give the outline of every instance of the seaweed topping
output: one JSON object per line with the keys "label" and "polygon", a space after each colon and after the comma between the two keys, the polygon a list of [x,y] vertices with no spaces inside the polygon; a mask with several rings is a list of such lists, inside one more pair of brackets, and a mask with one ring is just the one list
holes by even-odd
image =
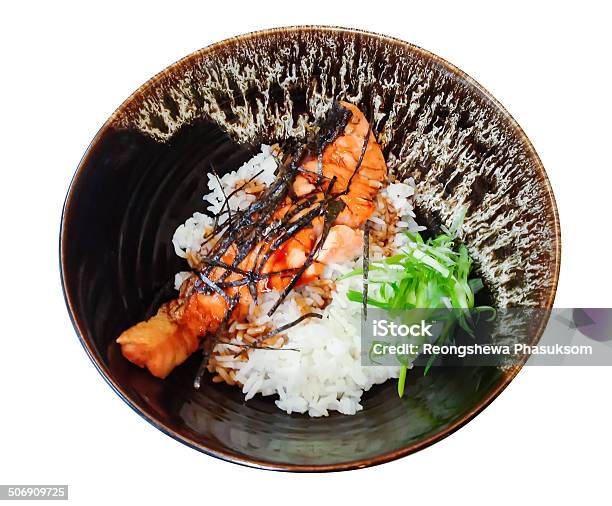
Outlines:
{"label": "seaweed topping", "polygon": [[[223,191],[224,199],[220,212],[215,216],[212,232],[207,235],[199,255],[199,266],[194,270],[197,278],[192,289],[204,294],[218,294],[223,297],[228,306],[221,325],[213,336],[201,336],[204,357],[193,384],[198,389],[210,355],[216,343],[223,343],[222,336],[227,335],[227,325],[234,310],[238,305],[240,294],[230,296],[225,290],[246,285],[253,299],[257,303],[257,284],[274,276],[289,277],[289,282],[268,314],[272,315],[287,297],[319,253],[336,219],[345,206],[341,197],[346,194],[363,161],[371,133],[371,125],[365,138],[358,163],[344,190],[334,193],[335,178],[328,178],[322,175],[322,151],[343,132],[353,113],[335,102],[304,145],[293,147],[284,146],[288,153],[281,162],[276,180],[247,209],[231,212],[229,202],[232,196],[250,182],[253,178],[227,195]],[[300,231],[313,227],[313,220],[323,217],[323,229],[321,235],[300,268],[263,273],[264,267],[273,254]],[[299,172],[307,172],[299,166],[307,156],[319,159],[319,173],[313,192],[298,198],[293,192],[293,184]],[[322,316],[316,313],[308,313],[295,321],[283,326],[260,338],[257,343],[240,347],[255,348],[268,338],[285,331],[307,318]],[[255,262],[250,270],[240,269],[240,264],[256,249]],[[288,202],[288,197],[293,204],[281,219],[274,218],[275,212]],[[225,262],[223,258],[231,247],[232,263]],[[366,240],[363,252],[367,251],[367,228],[364,232]],[[221,275],[211,276],[215,269],[222,271]],[[226,214],[228,218],[220,225],[220,217]],[[236,279],[227,280],[232,273],[240,277]],[[217,240],[212,247],[207,248],[213,238]],[[367,267],[363,275],[367,278]]]}

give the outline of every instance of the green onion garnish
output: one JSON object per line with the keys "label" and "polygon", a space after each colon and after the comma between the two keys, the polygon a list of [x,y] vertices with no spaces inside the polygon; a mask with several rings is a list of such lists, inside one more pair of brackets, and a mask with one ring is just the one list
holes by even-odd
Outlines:
{"label": "green onion garnish", "polygon": [[[444,233],[425,241],[420,234],[407,232],[407,244],[401,248],[399,253],[378,262],[370,262],[368,279],[369,289],[367,305],[389,310],[396,309],[452,309],[459,326],[471,334],[470,310],[475,309],[478,313],[495,309],[483,306],[474,309],[474,294],[483,288],[482,280],[478,278],[469,279],[472,261],[465,246],[457,243],[456,237],[465,216],[467,208],[461,206],[456,213],[450,228],[444,229]],[[437,340],[438,345],[444,342],[453,334],[455,319],[450,319]],[[398,393],[401,398],[404,394],[408,364],[403,363],[401,367],[398,382]],[[361,293],[351,289],[347,295],[350,301],[363,302]],[[364,273],[362,269],[358,268],[340,278],[344,279]],[[425,375],[436,358],[431,357],[425,369]]]}

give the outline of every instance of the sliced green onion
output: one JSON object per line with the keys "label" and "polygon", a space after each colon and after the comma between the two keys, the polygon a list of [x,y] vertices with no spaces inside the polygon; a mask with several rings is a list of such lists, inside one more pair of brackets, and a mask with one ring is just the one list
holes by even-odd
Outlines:
{"label": "sliced green onion", "polygon": [[[405,232],[409,242],[402,248],[400,253],[376,262],[370,262],[368,283],[370,288],[367,304],[384,309],[436,309],[453,310],[436,342],[443,343],[451,337],[456,323],[468,333],[473,336],[472,313],[477,314],[492,311],[495,318],[495,310],[487,306],[474,308],[474,295],[485,286],[480,278],[469,279],[473,261],[464,245],[455,245],[456,236],[463,223],[467,210],[467,206],[460,206],[455,213],[451,226],[436,237],[425,241],[419,233]],[[407,372],[410,362],[408,357],[402,364],[398,381],[398,393],[401,398],[404,394]],[[347,296],[349,300],[362,303],[363,297],[359,291],[349,290]],[[360,267],[340,277],[345,279],[364,273]],[[425,375],[435,361],[435,356],[431,356],[425,368]]]}
{"label": "sliced green onion", "polygon": [[400,398],[402,398],[404,394],[405,388],[405,384],[407,372],[407,366],[403,365],[400,370],[400,374],[398,380],[398,394]]}

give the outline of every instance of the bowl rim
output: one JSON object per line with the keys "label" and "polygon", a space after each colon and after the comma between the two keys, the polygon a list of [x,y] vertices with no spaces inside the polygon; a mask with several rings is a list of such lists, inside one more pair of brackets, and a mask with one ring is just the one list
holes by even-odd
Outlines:
{"label": "bowl rim", "polygon": [[[447,437],[465,425],[492,403],[519,373],[523,364],[516,365],[504,373],[490,391],[472,408],[446,427],[422,440],[377,456],[332,464],[318,465],[309,465],[271,462],[261,459],[252,458],[230,450],[213,449],[173,430],[150,415],[112,378],[111,373],[89,341],[84,327],[77,319],[74,307],[73,295],[67,290],[65,237],[69,214],[76,184],[82,175],[91,155],[104,134],[124,112],[132,101],[166,76],[175,72],[192,61],[230,45],[277,34],[313,32],[318,33],[361,35],[375,39],[383,43],[402,47],[426,60],[435,62],[449,72],[473,87],[495,106],[511,129],[518,135],[535,167],[536,172],[541,179],[551,205],[553,228],[553,243],[552,260],[554,272],[552,282],[545,305],[546,310],[552,308],[559,280],[561,257],[561,235],[558,208],[548,176],[540,159],[528,137],[513,117],[498,100],[474,79],[457,67],[439,56],[416,45],[394,37],[360,29],[326,25],[294,25],[259,30],[228,38],[195,51],[173,63],[145,82],[126,98],[104,123],[90,143],[80,161],[71,180],[62,208],[59,235],[59,267],[62,290],[72,325],[85,351],[100,374],[108,384],[127,405],[148,422],[165,434],[194,449],[213,457],[240,465],[266,470],[300,472],[317,472],[340,471],[364,468],[389,462],[419,451]],[[545,317],[536,334],[535,342],[539,340],[548,321]]]}

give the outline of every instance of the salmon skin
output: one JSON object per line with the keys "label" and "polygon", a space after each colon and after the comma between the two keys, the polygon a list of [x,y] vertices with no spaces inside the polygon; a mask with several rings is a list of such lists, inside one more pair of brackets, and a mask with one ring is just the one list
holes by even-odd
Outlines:
{"label": "salmon skin", "polygon": [[320,279],[326,264],[343,262],[357,258],[363,250],[364,236],[362,228],[374,210],[374,198],[387,181],[387,169],[381,149],[364,114],[354,105],[347,102],[334,103],[325,120],[319,125],[314,139],[284,159],[275,181],[246,210],[228,214],[227,219],[205,238],[202,248],[195,256],[193,274],[181,286],[178,298],[162,305],[154,316],[127,329],[117,339],[124,357],[138,366],[145,367],[156,377],[164,378],[200,347],[209,354],[231,321],[246,321],[251,304],[257,303],[259,294],[274,290],[281,293],[271,315],[294,287]]}

